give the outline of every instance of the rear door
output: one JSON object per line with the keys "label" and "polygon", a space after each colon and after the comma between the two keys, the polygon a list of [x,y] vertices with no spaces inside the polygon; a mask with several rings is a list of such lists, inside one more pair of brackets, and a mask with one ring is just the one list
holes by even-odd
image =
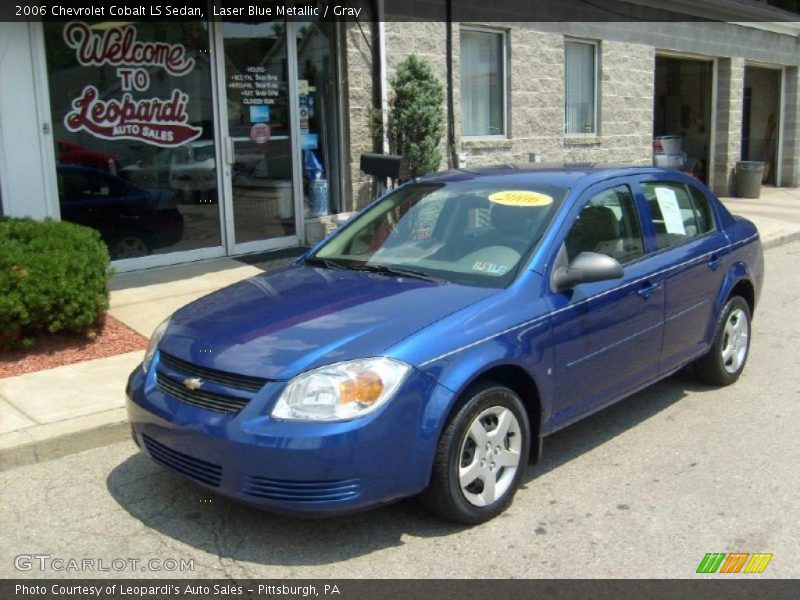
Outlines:
{"label": "rear door", "polygon": [[657,377],[662,338],[664,299],[663,281],[646,252],[639,213],[642,209],[635,200],[633,179],[625,178],[597,184],[586,191],[575,209],[575,215],[563,233],[563,244],[570,260],[583,251],[603,253],[613,257],[623,265],[625,276],[621,279],[579,285],[568,291],[547,293],[552,313],[554,350],[555,412],[550,425],[555,428],[615,399]]}
{"label": "rear door", "polygon": [[713,329],[712,317],[714,303],[726,271],[726,264],[730,259],[727,238],[718,228],[716,216],[704,191],[700,188],[677,177],[673,179],[668,175],[641,176],[638,182],[645,208],[645,231],[655,259],[664,271],[665,285],[665,321],[660,373],[669,373],[704,352],[709,344]]}

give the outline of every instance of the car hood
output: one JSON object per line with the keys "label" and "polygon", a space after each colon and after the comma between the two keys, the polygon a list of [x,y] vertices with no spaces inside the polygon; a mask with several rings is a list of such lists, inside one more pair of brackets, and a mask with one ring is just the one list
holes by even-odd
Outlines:
{"label": "car hood", "polygon": [[357,358],[381,355],[386,349],[430,324],[495,293],[495,289],[462,286],[346,269],[327,269],[294,265],[268,274],[259,275],[201,298],[176,312],[159,346],[160,350],[200,366],[245,375],[277,380],[288,379],[303,371],[327,364]]}

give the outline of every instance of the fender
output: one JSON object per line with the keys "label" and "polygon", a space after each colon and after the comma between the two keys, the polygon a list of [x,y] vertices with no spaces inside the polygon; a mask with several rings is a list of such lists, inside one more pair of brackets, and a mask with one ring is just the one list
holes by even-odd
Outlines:
{"label": "fender", "polygon": [[434,423],[439,432],[444,428],[448,416],[470,385],[484,377],[491,371],[499,367],[511,367],[521,369],[532,381],[538,392],[541,413],[535,416],[540,424],[538,433],[540,437],[551,412],[552,376],[548,374],[552,367],[552,350],[550,342],[551,332],[549,314],[543,316],[494,337],[463,347],[444,356],[431,359],[418,367],[452,393],[445,402],[430,403],[426,409],[425,419],[426,423]]}
{"label": "fender", "polygon": [[727,272],[714,303],[712,314],[713,318],[710,320],[706,334],[706,340],[710,344],[715,333],[716,326],[722,310],[733,289],[740,281],[745,280],[751,284],[755,291],[757,288],[750,270],[746,263],[741,260],[736,260],[730,267]]}

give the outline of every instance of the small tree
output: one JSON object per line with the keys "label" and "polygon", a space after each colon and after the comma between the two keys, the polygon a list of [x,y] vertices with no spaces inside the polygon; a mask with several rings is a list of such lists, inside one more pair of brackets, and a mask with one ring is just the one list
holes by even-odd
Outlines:
{"label": "small tree", "polygon": [[398,65],[397,72],[392,80],[393,96],[391,100],[387,126],[390,153],[405,156],[411,177],[415,177],[438,170],[442,157],[440,145],[444,132],[444,86],[436,77],[428,64],[412,53]]}

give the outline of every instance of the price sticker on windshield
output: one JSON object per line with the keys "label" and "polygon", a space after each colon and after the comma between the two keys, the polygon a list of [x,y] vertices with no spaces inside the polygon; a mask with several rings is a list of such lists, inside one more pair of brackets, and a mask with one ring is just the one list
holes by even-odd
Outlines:
{"label": "price sticker on windshield", "polygon": [[551,205],[554,199],[550,196],[542,193],[522,190],[511,190],[492,193],[489,197],[489,200],[494,203],[510,206],[529,207],[539,207]]}

